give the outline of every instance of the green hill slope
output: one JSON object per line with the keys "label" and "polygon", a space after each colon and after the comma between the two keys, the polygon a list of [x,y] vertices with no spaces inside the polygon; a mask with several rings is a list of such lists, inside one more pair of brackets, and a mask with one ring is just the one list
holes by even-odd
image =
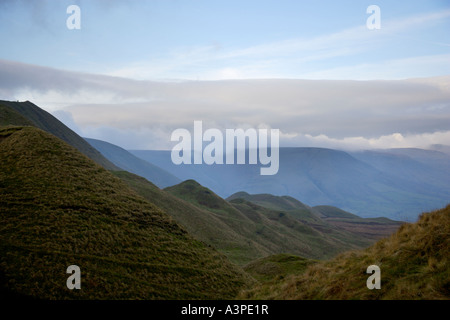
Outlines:
{"label": "green hill slope", "polygon": [[[29,101],[21,102],[16,102],[0,100],[0,120],[0,125],[17,125],[21,126],[26,125],[31,125],[50,133],[71,145],[90,158],[108,170],[119,170],[119,168],[106,159],[101,153],[94,148],[81,137],[49,113],[35,105]],[[10,117],[11,113],[15,113],[15,117]],[[18,113],[23,117],[17,117]]]}
{"label": "green hill slope", "polygon": [[311,209],[320,214],[322,220],[340,229],[349,231],[350,232],[361,235],[369,239],[377,240],[389,236],[395,232],[404,222],[400,221],[395,221],[384,217],[374,218],[362,218],[353,214],[332,206],[316,206]]}
{"label": "green hill slope", "polygon": [[[387,238],[382,239],[372,246],[364,250],[348,252],[341,255],[332,260],[319,262],[297,272],[281,281],[270,284],[270,288],[264,283],[250,291],[242,292],[239,298],[284,299],[425,299],[450,299],[450,205],[445,208],[432,212],[422,214],[416,224],[403,224],[396,233]],[[368,290],[366,283],[369,276],[366,272],[369,265],[376,265],[380,267],[381,273],[381,289]]]}
{"label": "green hill slope", "polygon": [[254,259],[271,254],[268,249],[250,239],[246,238],[245,235],[234,229],[232,225],[228,224],[218,216],[206,209],[197,206],[189,202],[179,198],[164,190],[160,189],[142,177],[124,171],[112,172],[124,181],[139,194],[162,209],[170,215],[190,233],[198,239],[212,246],[225,255],[233,262],[242,265]]}
{"label": "green hill slope", "polygon": [[18,112],[13,109],[2,104],[1,105],[2,101],[0,101],[0,126],[16,125],[19,126],[35,126],[35,124],[30,120],[25,117]]}
{"label": "green hill slope", "polygon": [[[0,294],[19,294],[41,299],[221,299],[234,297],[238,290],[251,280],[240,269],[232,264],[222,255],[193,238],[167,215],[133,191],[122,181],[59,139],[41,130],[31,127],[10,127],[0,129]],[[66,286],[66,267],[75,264],[81,268],[81,290],[69,290]]]}
{"label": "green hill slope", "polygon": [[353,235],[348,241],[353,237],[374,241],[390,235],[400,227],[403,222],[391,220],[386,218],[363,218],[335,207],[331,206],[320,206],[310,207],[293,198],[286,196],[276,196],[268,194],[249,194],[245,192],[239,192],[229,197],[228,200],[242,198],[248,201],[262,206],[266,208],[286,213],[304,223],[329,235],[342,232]]}
{"label": "green hill slope", "polygon": [[237,192],[226,199],[229,201],[236,199],[245,199],[245,200],[266,208],[273,210],[280,211],[287,213],[296,218],[304,222],[310,223],[323,224],[323,222],[313,210],[308,206],[299,201],[298,200],[288,196],[277,196],[269,194],[250,194],[246,192]]}
{"label": "green hill slope", "polygon": [[[232,251],[223,251],[234,261],[240,264],[245,264],[257,258],[279,253],[289,253],[315,259],[323,259],[331,257],[346,250],[368,246],[371,242],[362,236],[338,229],[324,222],[320,224],[311,224],[306,221],[301,221],[288,212],[266,208],[241,198],[235,198],[230,201],[224,200],[211,191],[192,180],[188,180],[180,184],[164,190],[204,211],[208,211],[211,215],[220,220],[237,233],[241,235],[246,239],[246,243],[254,245],[260,251],[250,256],[241,252],[241,246]],[[310,213],[312,219],[321,220]],[[262,247],[265,255],[260,255]]]}

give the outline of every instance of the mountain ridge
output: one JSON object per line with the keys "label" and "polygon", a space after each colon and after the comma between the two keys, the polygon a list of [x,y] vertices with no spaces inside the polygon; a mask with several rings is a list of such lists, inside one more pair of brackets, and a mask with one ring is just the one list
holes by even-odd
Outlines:
{"label": "mountain ridge", "polygon": [[[87,156],[107,169],[112,170],[118,170],[119,168],[113,164],[82,138],[51,114],[29,101],[19,102],[0,100],[0,105],[4,106],[0,110],[3,120],[0,124],[7,125],[31,125],[41,129],[52,134],[73,146]],[[22,116],[22,119],[2,116],[7,112],[7,108]],[[24,123],[24,119],[26,119],[26,123]],[[6,122],[5,119],[10,121]]]}
{"label": "mountain ridge", "polygon": [[[287,195],[299,200],[310,206],[323,205],[334,206],[362,217],[387,217],[395,220],[414,221],[421,212],[445,206],[450,196],[450,175],[450,157],[440,159],[422,158],[423,163],[418,164],[422,169],[418,172],[413,164],[418,162],[410,155],[405,155],[412,166],[402,167],[402,158],[393,158],[392,167],[388,170],[375,166],[373,162],[366,161],[355,154],[334,149],[293,147],[289,148],[280,147],[279,172],[273,176],[260,176],[257,166],[247,164],[239,165],[175,165],[171,162],[170,151],[130,150],[131,153],[170,172],[183,180],[193,179],[217,193],[221,197],[226,198],[239,191],[255,194],[269,193],[278,196]],[[427,177],[427,172],[436,173],[431,177]],[[404,172],[400,175],[393,173],[397,172]],[[449,165],[446,165],[447,158]]]}
{"label": "mountain ridge", "polygon": [[135,156],[124,149],[113,144],[101,140],[88,138],[84,138],[85,140],[102,154],[106,158],[114,164],[124,170],[136,174],[145,178],[155,184],[159,187],[162,188],[177,184],[181,182],[181,180],[170,173],[142,159]]}

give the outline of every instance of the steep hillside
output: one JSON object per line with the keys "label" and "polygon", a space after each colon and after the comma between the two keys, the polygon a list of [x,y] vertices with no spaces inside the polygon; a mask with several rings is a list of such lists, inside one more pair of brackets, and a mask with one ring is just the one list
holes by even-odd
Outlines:
{"label": "steep hillside", "polygon": [[[35,105],[29,101],[21,102],[13,102],[0,100],[0,105],[4,106],[0,110],[0,119],[2,119],[4,112],[19,114],[23,117],[20,118],[16,117],[9,117],[9,121],[0,120],[0,125],[31,125],[50,133],[66,142],[108,170],[119,170],[119,168],[113,164],[103,156],[94,148],[82,138],[49,113]],[[27,120],[25,123],[23,119]],[[11,109],[8,111],[4,110]]]}
{"label": "steep hillside", "polygon": [[19,126],[35,126],[35,124],[30,120],[23,116],[18,112],[11,108],[4,105],[3,105],[0,100],[0,126],[16,125]]}
{"label": "steep hillside", "polygon": [[124,149],[104,141],[93,139],[88,139],[84,139],[95,148],[110,161],[117,166],[129,172],[134,173],[145,178],[155,184],[159,187],[162,188],[174,185],[179,183],[182,181],[168,172],[133,155]]}
{"label": "steep hillside", "polygon": [[[214,299],[233,298],[241,286],[250,282],[249,278],[237,267],[216,251],[191,237],[188,233],[157,207],[138,195],[119,179],[59,139],[39,129],[32,127],[9,127],[0,129],[0,293],[4,295],[23,295],[41,299]],[[66,267],[77,264],[81,270],[81,290],[69,290],[66,286]]]}
{"label": "steep hillside", "polygon": [[189,202],[179,198],[164,190],[160,189],[147,180],[139,176],[124,171],[112,172],[120,178],[139,194],[162,209],[169,214],[191,234],[200,240],[212,246],[227,256],[232,261],[238,264],[244,264],[254,259],[271,254],[271,251],[251,239],[246,238],[246,234],[239,233],[239,229],[234,229],[232,224],[228,224],[219,216],[204,208],[199,207]]}
{"label": "steep hillside", "polygon": [[[387,238],[382,239],[372,246],[364,250],[347,252],[329,261],[318,262],[306,268],[301,268],[292,275],[281,281],[269,283],[262,283],[255,289],[241,293],[241,298],[286,299],[450,299],[450,205],[443,209],[422,214],[417,223],[404,225],[394,234]],[[376,265],[380,267],[381,273],[381,288],[369,290],[365,284],[370,275],[365,272],[370,265]]]}

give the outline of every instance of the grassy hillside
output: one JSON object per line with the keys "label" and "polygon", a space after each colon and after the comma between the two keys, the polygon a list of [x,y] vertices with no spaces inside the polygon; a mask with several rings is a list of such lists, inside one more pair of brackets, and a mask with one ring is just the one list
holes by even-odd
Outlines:
{"label": "grassy hillside", "polygon": [[179,183],[182,181],[170,173],[146,161],[135,156],[126,150],[110,143],[104,141],[93,139],[84,139],[90,144],[99,151],[109,160],[116,165],[124,170],[134,173],[145,178],[158,186],[158,187],[162,188],[174,185]]}
{"label": "grassy hillside", "polygon": [[242,265],[254,259],[271,254],[270,250],[247,238],[241,233],[225,222],[221,218],[205,208],[199,207],[189,202],[179,198],[164,190],[160,189],[147,180],[139,176],[124,171],[112,172],[124,181],[139,194],[162,209],[170,215],[190,233],[198,239],[212,246],[224,254],[233,262]]}
{"label": "grassy hillside", "polygon": [[258,281],[258,284],[252,289],[241,292],[238,298],[241,299],[246,299],[250,297],[255,300],[266,300],[267,298],[280,293],[280,283],[284,283],[286,278],[302,274],[308,267],[317,263],[317,260],[307,259],[302,257],[289,254],[276,254],[253,261],[243,267],[245,271]]}
{"label": "grassy hillside", "polygon": [[[329,261],[318,262],[304,269],[300,269],[292,275],[281,281],[270,283],[263,283],[250,291],[241,292],[240,298],[285,299],[450,299],[450,205],[443,209],[422,214],[418,222],[411,224],[405,224],[394,234],[387,238],[382,239],[372,246],[364,250],[347,252]],[[381,289],[369,290],[366,286],[366,281],[370,275],[365,272],[369,265],[378,265],[381,270]]]}
{"label": "grassy hillside", "polygon": [[[374,240],[378,240],[395,232],[403,222],[395,221],[385,218],[363,218],[335,207],[331,206],[320,206],[310,207],[293,198],[286,196],[276,196],[268,194],[249,194],[245,192],[239,192],[227,198],[228,200],[241,198],[269,209],[286,213],[304,223],[329,235],[333,235],[339,238],[337,231],[341,232],[345,231],[359,238]],[[345,235],[342,240],[347,241],[351,241],[351,237],[345,240]]]}
{"label": "grassy hillside", "polygon": [[[29,101],[21,102],[4,101],[0,99],[0,120],[0,125],[17,125],[21,126],[26,125],[31,125],[41,129],[61,139],[77,149],[84,154],[108,170],[119,170],[119,168],[113,164],[82,138],[49,113],[35,105]],[[15,115],[13,118],[10,115],[12,111]],[[17,117],[18,113],[22,117]],[[4,116],[6,113],[7,117]]]}
{"label": "grassy hillside", "polygon": [[289,212],[267,208],[241,198],[235,198],[230,201],[224,200],[211,191],[192,180],[188,180],[180,184],[164,190],[208,213],[221,221],[237,233],[243,236],[246,243],[258,248],[257,254],[250,255],[241,251],[242,245],[231,250],[223,251],[232,259],[240,264],[244,264],[258,258],[277,253],[290,253],[316,259],[322,259],[329,258],[348,249],[357,248],[368,246],[371,242],[364,237],[337,228],[324,222],[320,224],[310,224],[307,220],[314,214],[308,213],[304,222]]}
{"label": "grassy hillside", "polygon": [[355,234],[363,236],[369,239],[378,240],[394,233],[404,222],[400,221],[395,221],[384,217],[374,218],[362,218],[353,214],[332,206],[316,206],[312,208],[314,211],[319,213],[322,220],[342,230],[346,230]]}
{"label": "grassy hillside", "polygon": [[20,114],[20,113],[11,108],[4,105],[3,105],[0,100],[0,126],[16,125],[19,126],[35,126],[33,122]]}
{"label": "grassy hillside", "polygon": [[271,282],[276,281],[278,282],[288,276],[294,274],[299,274],[305,271],[307,267],[316,263],[316,260],[308,259],[302,257],[289,254],[276,254],[253,261],[245,266],[244,265],[244,270],[257,280],[263,282]]}
{"label": "grassy hillside", "polygon": [[230,201],[237,199],[244,199],[248,201],[258,205],[272,210],[285,212],[299,219],[304,222],[319,223],[319,224],[323,222],[311,209],[312,208],[304,204],[296,199],[289,196],[277,196],[269,194],[250,194],[246,192],[237,192],[226,199]]}
{"label": "grassy hillside", "polygon": [[[24,295],[44,299],[218,299],[234,297],[241,287],[250,282],[248,276],[213,249],[194,239],[165,213],[130,189],[124,182],[59,139],[39,129],[32,127],[9,127],[0,129],[0,258],[0,294]],[[73,263],[81,268],[81,290],[68,290],[66,268]]]}
{"label": "grassy hillside", "polygon": [[162,190],[143,178],[127,172],[113,172],[124,181],[139,194],[162,209],[170,215],[190,233],[200,240],[212,246],[225,255],[232,261],[240,265],[244,265],[256,259],[278,253],[293,253],[315,258],[322,259],[333,256],[350,248],[356,248],[368,246],[371,242],[363,237],[353,235],[347,232],[341,232],[335,228],[332,232],[325,233],[308,226],[288,214],[283,214],[240,199],[236,199],[229,202],[222,199],[208,189],[203,187],[194,181],[185,181],[179,185]]}

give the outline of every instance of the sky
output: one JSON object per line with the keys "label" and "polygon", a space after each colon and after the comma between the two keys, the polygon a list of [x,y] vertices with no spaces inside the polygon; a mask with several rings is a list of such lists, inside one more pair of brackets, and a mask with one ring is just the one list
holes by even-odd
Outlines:
{"label": "sky", "polygon": [[[314,146],[347,149],[405,147],[425,147],[431,144],[450,144],[450,16],[450,0],[412,1],[351,1],[245,0],[176,0],[127,1],[115,0],[1,0],[0,5],[0,100],[29,100],[50,112],[82,136],[104,140],[128,149],[171,149],[170,133],[177,128],[192,130],[194,120],[202,120],[207,128],[280,128],[282,146]],[[80,29],[69,29],[66,24],[74,12],[66,12],[70,4],[80,7]],[[366,23],[373,13],[366,10],[372,4],[380,8],[380,29],[369,29]]]}

